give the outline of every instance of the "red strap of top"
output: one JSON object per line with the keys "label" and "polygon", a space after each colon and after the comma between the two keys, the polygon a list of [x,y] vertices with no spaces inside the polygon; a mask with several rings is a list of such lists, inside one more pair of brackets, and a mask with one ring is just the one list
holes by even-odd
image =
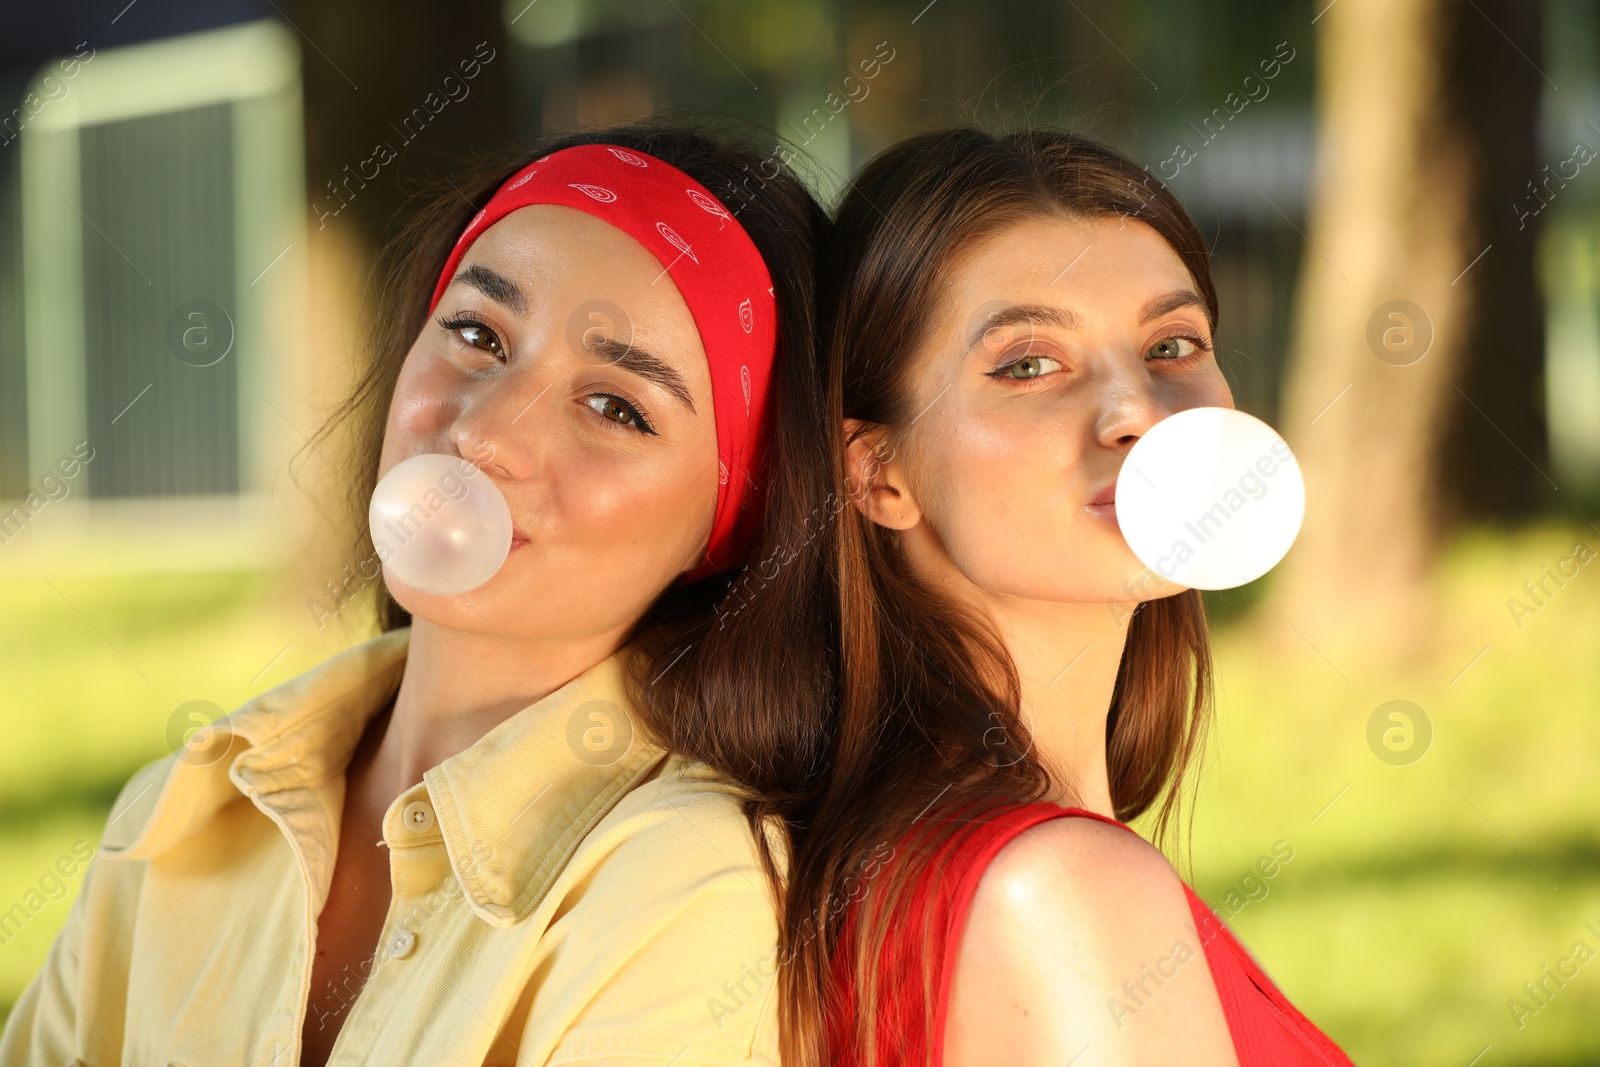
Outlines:
{"label": "red strap of top", "polygon": [[1184,888],[1197,929],[1201,931],[1201,942],[1235,1046],[1239,1067],[1251,1067],[1256,1064],[1297,1064],[1348,1067],[1352,1063],[1337,1045],[1290,1003],[1257,962],[1209,906],[1185,883]]}
{"label": "red strap of top", "polygon": [[[997,853],[1021,832],[1048,819],[1071,816],[1092,818],[1134,833],[1125,823],[1088,810],[1042,802],[1013,806],[989,817],[920,871],[904,914],[891,927],[880,958],[881,995],[877,1007],[878,1063],[883,1066],[942,1064],[943,1040],[956,961],[968,913],[979,882]],[[1292,1065],[1350,1067],[1350,1060],[1315,1025],[1293,1007],[1211,909],[1185,883],[1184,887],[1241,1067]],[[855,908],[847,917],[834,973],[846,991],[848,1018],[866,1007],[858,1003],[848,963],[854,951]],[[939,954],[931,1032],[927,1027],[920,954],[923,930],[928,932],[927,950]],[[842,1052],[837,1064],[852,1067],[860,1061],[837,1019],[833,1021],[834,1047]]]}

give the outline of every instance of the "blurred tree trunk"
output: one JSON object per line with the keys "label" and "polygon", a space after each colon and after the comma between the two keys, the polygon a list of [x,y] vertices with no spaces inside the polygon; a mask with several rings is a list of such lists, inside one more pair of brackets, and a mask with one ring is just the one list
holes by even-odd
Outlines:
{"label": "blurred tree trunk", "polygon": [[[409,193],[427,180],[455,174],[459,161],[471,153],[500,148],[514,134],[511,104],[511,65],[500,0],[457,0],[445,5],[423,0],[341,0],[338,4],[300,0],[287,9],[305,42],[302,51],[308,205],[313,229],[337,219],[354,225],[362,245],[374,247]],[[392,162],[374,149],[381,143],[394,151]]]}
{"label": "blurred tree trunk", "polygon": [[1517,13],[1509,0],[1336,0],[1318,19],[1319,150],[1285,391],[1282,428],[1308,479],[1307,515],[1300,539],[1279,570],[1274,605],[1294,628],[1280,627],[1284,642],[1307,642],[1335,663],[1356,649],[1402,658],[1425,651],[1430,633],[1427,577],[1452,516],[1462,513],[1517,513],[1529,507],[1532,470],[1500,432],[1536,459],[1545,445],[1542,424],[1528,403],[1542,364],[1542,315],[1531,277],[1532,225],[1519,232],[1507,190],[1533,177],[1539,76],[1501,33],[1514,31],[1525,54],[1538,56],[1538,5]]}
{"label": "blurred tree trunk", "polygon": [[1570,154],[1571,144],[1548,160],[1539,157],[1540,95],[1549,83],[1539,67],[1549,69],[1543,54],[1543,4],[1508,0],[1475,0],[1481,11],[1467,4],[1452,5],[1456,26],[1446,74],[1450,96],[1480,168],[1470,210],[1477,225],[1478,247],[1493,246],[1456,287],[1471,285],[1469,300],[1478,313],[1463,341],[1463,368],[1447,398],[1450,412],[1443,449],[1444,520],[1448,527],[1458,519],[1510,522],[1527,518],[1550,499],[1549,439],[1543,392],[1545,312],[1536,269],[1536,238],[1546,217],[1540,202],[1580,193],[1562,193],[1557,167]]}

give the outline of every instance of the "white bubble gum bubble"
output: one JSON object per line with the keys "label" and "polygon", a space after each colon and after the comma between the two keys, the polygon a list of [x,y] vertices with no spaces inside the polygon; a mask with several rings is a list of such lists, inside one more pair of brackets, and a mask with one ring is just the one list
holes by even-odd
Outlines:
{"label": "white bubble gum bubble", "polygon": [[488,581],[503,566],[511,547],[513,524],[506,500],[491,478],[473,464],[455,455],[427,454],[411,457],[395,465],[377,484],[369,506],[369,527],[381,561],[394,578],[424,593],[446,596],[469,591]]}
{"label": "white bubble gum bubble", "polygon": [[1265,574],[1284,557],[1300,530],[1305,508],[1305,488],[1301,471],[1287,443],[1264,421],[1230,408],[1201,407],[1183,410],[1155,424],[1131,449],[1119,473],[1115,493],[1115,514],[1125,540],[1137,557],[1156,573],[1183,587],[1215,590],[1241,586]]}

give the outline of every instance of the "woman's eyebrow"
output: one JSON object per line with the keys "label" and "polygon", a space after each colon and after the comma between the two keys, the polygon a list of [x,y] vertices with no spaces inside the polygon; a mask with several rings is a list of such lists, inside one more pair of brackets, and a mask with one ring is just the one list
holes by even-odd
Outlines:
{"label": "woman's eyebrow", "polygon": [[[969,351],[977,346],[987,332],[993,329],[1024,324],[1033,325],[1048,325],[1068,330],[1078,330],[1082,324],[1081,317],[1072,309],[1048,305],[1027,304],[1013,306],[991,313],[975,328],[968,341],[967,347]],[[1143,325],[1163,315],[1184,307],[1207,308],[1204,302],[1193,290],[1181,289],[1157,296],[1146,303],[1140,313],[1139,324]]]}
{"label": "woman's eyebrow", "polygon": [[[681,375],[665,361],[635,345],[610,339],[587,341],[587,349],[610,365],[619,367],[657,384],[687,407],[692,414],[696,410],[689,391]],[[458,273],[452,280],[471,286],[522,317],[526,315],[528,303],[523,291],[513,282],[490,268],[475,264]]]}
{"label": "woman's eyebrow", "polygon": [[1158,296],[1149,301],[1142,310],[1139,322],[1143,325],[1160,316],[1184,307],[1196,307],[1207,311],[1205,303],[1193,290],[1181,289]]}
{"label": "woman's eyebrow", "polygon": [[528,304],[525,294],[513,281],[485,266],[476,264],[457,273],[451,283],[460,282],[478,290],[490,299],[504,306],[520,317],[526,316]]}
{"label": "woman's eyebrow", "polygon": [[599,339],[586,342],[585,347],[593,354],[602,358],[607,363],[638,375],[657,384],[685,405],[692,414],[696,410],[689,391],[681,375],[662,359],[633,344],[611,339]]}
{"label": "woman's eyebrow", "polygon": [[989,314],[975,329],[968,339],[967,350],[975,348],[990,330],[1022,324],[1035,325],[1050,325],[1069,330],[1081,327],[1081,320],[1077,314],[1069,309],[1045,305],[1015,305]]}

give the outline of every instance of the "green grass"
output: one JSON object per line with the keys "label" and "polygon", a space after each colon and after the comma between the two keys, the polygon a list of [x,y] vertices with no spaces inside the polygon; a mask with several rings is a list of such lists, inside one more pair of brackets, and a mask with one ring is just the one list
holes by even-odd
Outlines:
{"label": "green grass", "polygon": [[[1405,672],[1324,661],[1311,649],[1283,652],[1278,617],[1235,612],[1216,632],[1219,716],[1202,777],[1191,841],[1195,888],[1215,906],[1280,839],[1295,855],[1233,919],[1232,927],[1293,1001],[1363,1065],[1464,1067],[1488,1047],[1477,1067],[1600,1064],[1600,955],[1518,1029],[1506,1002],[1582,940],[1600,954],[1600,940],[1583,926],[1600,921],[1600,562],[1590,563],[1518,630],[1505,602],[1582,537],[1600,549],[1600,534],[1580,525],[1540,527],[1509,536],[1475,532],[1457,541],[1437,574],[1436,655]],[[318,663],[347,640],[333,627],[321,632],[274,596],[274,574],[169,576],[0,581],[0,671],[7,680],[0,778],[0,908],[18,900],[77,839],[95,843],[115,794],[134,768],[167,752],[166,724],[177,705],[199,697],[227,709]],[[1409,766],[1386,765],[1366,745],[1367,720],[1377,705],[1398,697],[1418,703],[1434,724],[1427,755]],[[70,896],[48,904],[0,954],[0,1012],[7,1011],[40,964],[67,910]]]}
{"label": "green grass", "polygon": [[[1507,537],[1475,532],[1457,540],[1437,574],[1436,653],[1404,672],[1322,661],[1313,649],[1284,655],[1270,631],[1287,625],[1272,614],[1246,619],[1217,633],[1218,719],[1195,806],[1193,885],[1214,907],[1280,839],[1296,850],[1259,899],[1240,908],[1232,927],[1290,998],[1361,1064],[1464,1067],[1487,1048],[1481,1066],[1600,1063],[1600,955],[1518,1028],[1506,1003],[1582,940],[1599,955],[1600,939],[1583,924],[1600,925],[1600,655],[1600,558],[1588,564],[1518,630],[1505,603],[1546,564],[1566,557],[1579,536],[1600,550],[1600,537],[1586,527],[1546,526]],[[1406,767],[1386,764],[1367,746],[1367,720],[1381,703],[1398,698],[1420,705],[1434,726],[1431,747]]]}

